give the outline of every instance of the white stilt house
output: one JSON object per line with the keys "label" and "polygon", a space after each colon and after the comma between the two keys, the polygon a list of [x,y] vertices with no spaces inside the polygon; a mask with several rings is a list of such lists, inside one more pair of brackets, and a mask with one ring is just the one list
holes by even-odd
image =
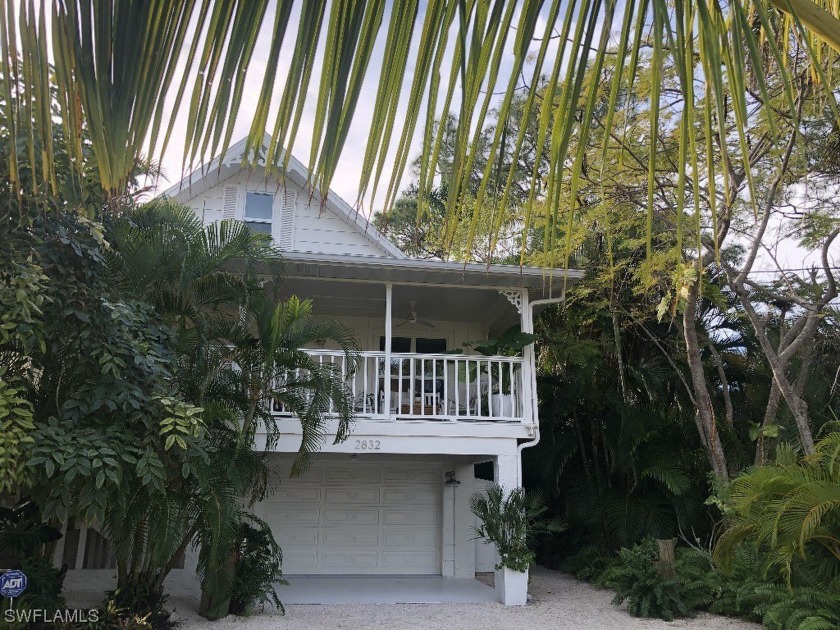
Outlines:
{"label": "white stilt house", "polygon": [[[273,496],[257,506],[257,513],[271,525],[284,552],[284,572],[288,575],[427,575],[473,578],[477,571],[493,571],[493,559],[476,539],[469,500],[478,484],[474,470],[492,470],[493,480],[509,489],[521,485],[521,450],[535,444],[539,438],[534,348],[528,345],[520,356],[482,356],[462,344],[492,338],[515,324],[532,333],[534,313],[560,298],[557,279],[552,288],[542,269],[440,262],[408,258],[343,200],[331,192],[325,197],[309,188],[306,168],[293,158],[283,183],[266,183],[263,171],[243,164],[243,141],[203,172],[197,172],[164,193],[191,208],[206,223],[235,218],[272,235],[287,264],[283,292],[314,299],[316,315],[339,319],[352,328],[362,350],[355,370],[349,369],[341,352],[326,345],[305,349],[321,361],[341,364],[354,395],[355,421],[350,438],[334,446],[329,439],[302,477],[284,480]],[[284,474],[300,442],[300,423],[282,408],[275,408],[282,434],[276,449],[276,465]],[[581,275],[572,271],[569,282]]]}

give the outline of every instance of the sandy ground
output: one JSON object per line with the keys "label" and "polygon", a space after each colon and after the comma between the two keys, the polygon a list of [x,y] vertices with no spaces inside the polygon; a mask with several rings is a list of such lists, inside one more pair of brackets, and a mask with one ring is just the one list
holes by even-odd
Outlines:
{"label": "sandy ground", "polygon": [[732,629],[758,629],[758,625],[704,613],[692,619],[682,619],[671,622],[633,618],[624,609],[611,605],[612,592],[596,588],[564,574],[538,567],[532,571],[529,605],[521,608],[506,608],[497,603],[465,604],[363,605],[290,605],[284,618],[270,611],[247,618],[229,618],[213,623],[208,622],[182,606],[175,598],[169,603],[176,608],[175,618],[180,621],[182,630],[201,628],[248,630],[266,630],[276,628],[296,630],[344,629],[348,630],[389,629],[434,630],[472,630],[479,628],[499,630],[533,628],[589,630],[619,628],[624,630],[678,628],[713,630]]}

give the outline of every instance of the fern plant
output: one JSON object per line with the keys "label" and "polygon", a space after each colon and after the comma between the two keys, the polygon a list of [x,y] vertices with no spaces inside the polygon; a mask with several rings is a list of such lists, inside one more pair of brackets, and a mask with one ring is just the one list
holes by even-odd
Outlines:
{"label": "fern plant", "polygon": [[829,579],[840,574],[840,432],[833,432],[817,443],[814,454],[797,461],[789,448],[781,446],[773,465],[755,467],[738,476],[731,484],[728,528],[716,545],[715,556],[727,569],[737,548],[746,541],[768,549],[767,570],[778,572],[791,586],[795,565],[808,561],[812,563],[810,571]]}
{"label": "fern plant", "polygon": [[612,601],[613,605],[620,605],[627,601],[627,609],[630,614],[637,617],[655,617],[670,621],[677,617],[687,616],[692,612],[683,599],[678,579],[665,577],[659,572],[654,564],[658,557],[658,548],[654,539],[648,537],[636,546],[620,549],[617,562],[609,567],[598,579],[599,583],[617,592]]}
{"label": "fern plant", "polygon": [[596,545],[588,545],[563,559],[560,564],[560,569],[564,572],[569,573],[579,580],[588,581],[594,581],[608,569],[616,560],[603,548]]}

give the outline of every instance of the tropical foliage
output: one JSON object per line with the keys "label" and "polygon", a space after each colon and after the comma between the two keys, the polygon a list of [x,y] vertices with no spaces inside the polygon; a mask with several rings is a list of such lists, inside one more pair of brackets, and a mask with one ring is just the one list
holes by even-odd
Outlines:
{"label": "tropical foliage", "polygon": [[299,348],[318,339],[332,339],[352,358],[356,345],[345,326],[314,318],[310,301],[278,298],[281,259],[266,237],[232,221],[204,228],[189,211],[166,203],[126,209],[101,224],[67,212],[39,212],[41,198],[22,198],[30,207],[3,222],[3,269],[0,293],[11,317],[4,320],[1,359],[4,386],[0,416],[4,427],[2,447],[4,490],[31,497],[49,523],[84,522],[105,534],[116,557],[118,580],[113,609],[152,613],[151,623],[164,623],[162,584],[188,547],[197,547],[206,615],[220,616],[228,613],[236,566],[232,562],[250,506],[272,491],[272,477],[256,436],[263,435],[269,448],[278,438],[269,408],[276,401],[299,413],[305,434],[291,474],[305,468],[307,457],[326,437],[326,411],[331,407],[338,413],[337,441],[346,436],[352,413],[343,378],[328,366],[315,365]]}
{"label": "tropical foliage", "polygon": [[241,523],[240,535],[236,553],[235,574],[232,589],[230,608],[231,614],[244,615],[256,609],[263,610],[267,603],[281,611],[286,612],[275,590],[277,586],[287,584],[282,577],[282,550],[274,539],[269,526],[261,520],[251,516],[250,521]]}
{"label": "tropical foliage", "polygon": [[656,617],[671,621],[676,617],[688,616],[689,610],[681,596],[679,583],[675,577],[666,577],[657,568],[655,564],[658,554],[656,542],[649,538],[630,548],[624,548],[619,552],[617,560],[599,576],[598,582],[617,591],[612,604],[619,605],[627,601],[627,608],[631,615],[639,617]]}

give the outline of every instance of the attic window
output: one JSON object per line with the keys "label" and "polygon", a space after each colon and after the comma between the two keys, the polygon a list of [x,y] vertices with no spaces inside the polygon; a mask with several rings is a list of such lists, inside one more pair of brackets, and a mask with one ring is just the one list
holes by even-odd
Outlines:
{"label": "attic window", "polygon": [[244,222],[251,230],[271,234],[272,230],[273,204],[274,200],[273,195],[264,193],[247,192],[245,201]]}

